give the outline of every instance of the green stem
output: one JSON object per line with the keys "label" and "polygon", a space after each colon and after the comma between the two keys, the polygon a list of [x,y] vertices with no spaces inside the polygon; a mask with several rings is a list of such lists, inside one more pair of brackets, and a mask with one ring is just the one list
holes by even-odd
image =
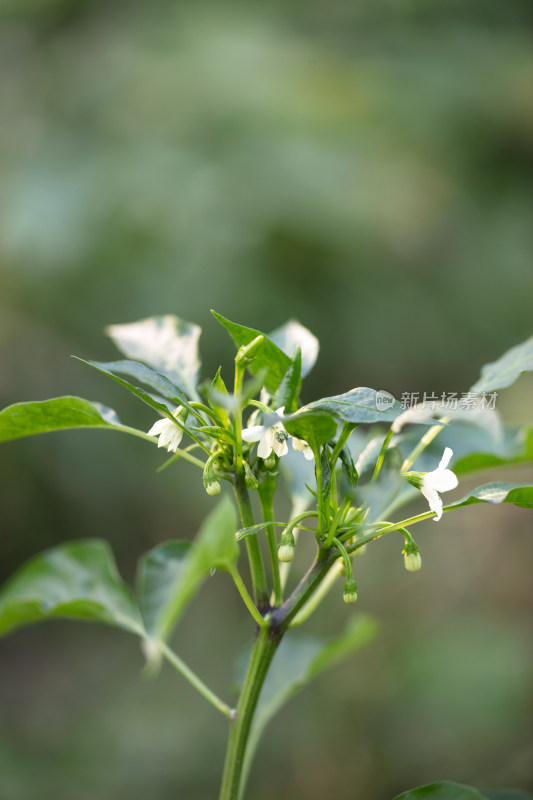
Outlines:
{"label": "green stem", "polygon": [[334,561],[330,554],[319,553],[315,561],[294,591],[281,608],[273,610],[268,626],[260,629],[251,654],[247,672],[231,727],[219,800],[238,800],[246,750],[252,722],[261,690],[269,669],[271,662],[280,643],[293,618],[318,588]]}
{"label": "green stem", "polygon": [[401,467],[401,472],[407,471],[413,464],[416,459],[425,448],[433,441],[443,428],[451,419],[448,417],[444,417],[439,420],[439,424],[432,426],[422,437],[419,442],[403,463]]}
{"label": "green stem", "polygon": [[252,721],[262,687],[272,660],[282,637],[282,631],[273,631],[268,628],[261,628],[253,647],[246,675],[233,721],[231,726],[219,800],[237,800],[239,792],[244,761],[244,757]]}
{"label": "green stem", "polygon": [[228,570],[245,604],[255,621],[260,627],[264,627],[268,625],[267,621],[264,619],[255,606],[251,597],[241,577],[236,568],[233,567]]}
{"label": "green stem", "polygon": [[393,431],[392,426],[386,435],[376,462],[375,469],[372,477],[372,481],[376,480],[379,476],[386,452],[388,448],[394,432]]}
{"label": "green stem", "polygon": [[233,718],[234,711],[207,687],[203,682],[164,642],[159,642],[158,645],[162,653],[167,659],[198,692],[229,719]]}
{"label": "green stem", "polygon": [[[280,572],[280,564],[277,552],[277,539],[274,525],[268,525],[266,528],[267,539],[272,573],[273,587],[272,603],[275,607],[282,604],[282,590]],[[259,487],[259,496],[262,512],[264,522],[274,522],[273,496],[273,491],[269,485]]]}
{"label": "green stem", "polygon": [[[260,612],[268,610],[269,606],[268,590],[265,570],[257,534],[252,534],[245,537],[247,551],[250,567],[255,604]],[[253,515],[248,491],[245,484],[244,472],[235,477],[234,489],[243,528],[252,527],[255,521]]]}

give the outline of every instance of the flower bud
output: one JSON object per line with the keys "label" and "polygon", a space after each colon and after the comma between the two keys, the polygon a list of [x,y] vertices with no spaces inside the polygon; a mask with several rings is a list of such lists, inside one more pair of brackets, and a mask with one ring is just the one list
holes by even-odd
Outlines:
{"label": "flower bud", "polygon": [[274,453],[272,452],[268,457],[263,460],[264,465],[267,470],[271,470],[275,468],[276,466],[276,457]]}
{"label": "flower bud", "polygon": [[404,561],[405,569],[411,572],[415,572],[421,569],[421,565],[422,565],[420,552],[415,553],[404,553]]}
{"label": "flower bud", "polygon": [[278,557],[281,562],[288,563],[293,560],[295,552],[295,540],[292,531],[285,530],[282,535],[279,547],[278,548]]}
{"label": "flower bud", "polygon": [[221,490],[221,486],[218,480],[213,480],[205,485],[205,488],[208,495],[212,496],[216,496],[220,494]]}
{"label": "flower bud", "polygon": [[256,490],[259,484],[257,479],[251,470],[249,465],[245,460],[243,463],[245,475],[245,483],[247,488],[252,490]]}
{"label": "flower bud", "polygon": [[357,587],[355,582],[353,578],[347,578],[344,583],[343,594],[343,599],[346,604],[352,604],[356,602],[357,598]]}
{"label": "flower bud", "polygon": [[252,361],[264,341],[264,335],[259,335],[248,344],[241,346],[238,351],[236,358],[236,362],[244,362],[245,364]]}

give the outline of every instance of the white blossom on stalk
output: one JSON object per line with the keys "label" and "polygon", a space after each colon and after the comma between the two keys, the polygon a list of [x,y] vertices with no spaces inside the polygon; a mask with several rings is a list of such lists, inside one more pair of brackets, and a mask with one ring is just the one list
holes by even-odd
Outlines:
{"label": "white blossom on stalk", "polygon": [[[183,437],[183,429],[168,418],[164,418],[157,421],[148,432],[149,436],[159,436],[158,447],[166,447],[169,452],[176,452]],[[182,409],[179,405],[171,415],[176,418]]]}
{"label": "white blossom on stalk", "polygon": [[[288,451],[287,440],[289,437],[281,421],[279,421],[270,426],[255,425],[246,428],[242,430],[242,439],[249,443],[258,442],[258,448],[257,453],[260,458],[265,459],[273,452],[279,457],[286,455]],[[284,406],[274,412],[281,418],[284,414]]]}
{"label": "white blossom on stalk", "polygon": [[310,461],[314,459],[314,454],[312,449],[306,441],[297,438],[293,436],[292,439],[293,450],[302,452],[306,460]]}
{"label": "white blossom on stalk", "polygon": [[427,500],[430,508],[436,515],[433,521],[438,521],[442,517],[443,509],[443,504],[438,492],[450,491],[458,486],[458,478],[452,470],[446,469],[453,455],[453,451],[450,447],[446,447],[438,467],[436,470],[423,474],[421,479],[420,488],[422,493]]}

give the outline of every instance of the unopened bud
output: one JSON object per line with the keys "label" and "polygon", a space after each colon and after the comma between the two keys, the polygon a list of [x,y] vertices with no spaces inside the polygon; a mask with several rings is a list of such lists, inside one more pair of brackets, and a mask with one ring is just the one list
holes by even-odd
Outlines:
{"label": "unopened bud", "polygon": [[404,553],[404,561],[405,569],[411,572],[415,572],[421,569],[422,561],[420,551],[415,553]]}
{"label": "unopened bud", "polygon": [[293,560],[295,552],[295,540],[292,531],[284,531],[281,538],[280,544],[278,548],[278,557],[281,562],[288,563]]}
{"label": "unopened bud", "polygon": [[243,362],[245,363],[251,361],[255,356],[264,341],[264,335],[259,335],[248,344],[241,346],[238,351],[236,358],[236,362]]}
{"label": "unopened bud", "polygon": [[356,602],[357,598],[357,587],[355,581],[351,578],[347,578],[344,583],[343,594],[343,599],[346,604],[352,604]]}
{"label": "unopened bud", "polygon": [[220,494],[221,490],[221,486],[218,480],[213,480],[205,485],[205,488],[208,495],[212,496],[216,496]]}
{"label": "unopened bud", "polygon": [[245,484],[248,489],[256,490],[259,484],[257,479],[251,470],[247,462],[245,460],[243,463],[245,475]]}
{"label": "unopened bud", "polygon": [[264,465],[267,470],[271,470],[275,468],[276,464],[276,457],[274,453],[272,452],[268,457],[263,460]]}
{"label": "unopened bud", "polygon": [[421,555],[418,546],[407,531],[404,531],[404,535],[406,539],[403,551],[405,569],[411,572],[415,572],[421,569]]}

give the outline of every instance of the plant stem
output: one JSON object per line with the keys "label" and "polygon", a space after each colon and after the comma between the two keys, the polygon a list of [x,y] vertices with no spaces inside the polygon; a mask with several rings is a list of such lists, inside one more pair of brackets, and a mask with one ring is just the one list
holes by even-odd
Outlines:
{"label": "plant stem", "polygon": [[[246,545],[250,567],[253,589],[254,600],[259,613],[265,612],[269,607],[267,580],[257,534],[252,534],[245,537]],[[243,471],[240,475],[236,475],[234,486],[236,499],[240,514],[242,526],[244,528],[253,526],[255,521],[253,515],[249,495],[246,486]]]}
{"label": "plant stem", "polygon": [[229,571],[232,578],[245,604],[255,621],[260,627],[264,627],[268,625],[266,621],[255,606],[251,597],[241,577],[236,568],[231,568]]}
{"label": "plant stem", "polygon": [[204,698],[231,720],[235,712],[207,687],[203,682],[164,642],[159,642],[158,645],[162,653],[167,659]]}
{"label": "plant stem", "polygon": [[[273,587],[272,604],[276,606],[280,605],[282,601],[282,590],[280,574],[280,564],[277,552],[277,540],[274,525],[268,525],[266,529],[267,538],[272,574]],[[264,522],[274,521],[273,498],[273,493],[270,491],[262,491],[260,486],[259,495]]]}
{"label": "plant stem", "polygon": [[292,620],[318,587],[336,558],[338,554],[323,553],[319,551],[316,560],[294,591],[281,608],[273,610],[268,626],[260,629],[254,644],[236,712],[232,721],[219,800],[238,800],[244,763],[244,758],[253,718],[262,687],[268,672],[271,662],[282,639]]}
{"label": "plant stem", "polygon": [[248,668],[235,715],[231,725],[220,795],[218,800],[237,800],[239,791],[246,747],[252,721],[262,687],[272,660],[282,637],[282,632],[265,628],[261,628],[253,647]]}

